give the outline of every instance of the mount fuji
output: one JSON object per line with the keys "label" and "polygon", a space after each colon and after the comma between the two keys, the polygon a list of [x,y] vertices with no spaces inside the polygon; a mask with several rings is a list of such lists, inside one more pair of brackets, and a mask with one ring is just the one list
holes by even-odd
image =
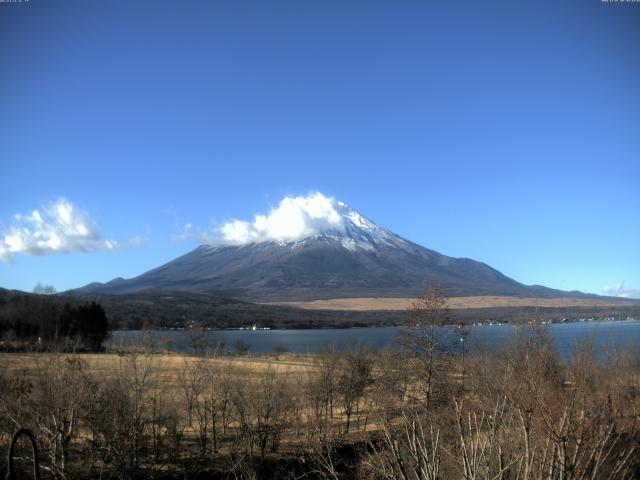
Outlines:
{"label": "mount fuji", "polygon": [[539,286],[526,286],[506,276],[486,264],[466,258],[453,258],[413,243],[374,223],[345,204],[318,193],[314,196],[286,199],[267,216],[256,216],[254,222],[232,221],[220,229],[224,237],[214,244],[204,244],[176,259],[131,279],[118,278],[106,283],[93,283],[74,291],[81,293],[127,294],[153,290],[205,293],[254,301],[293,301],[361,297],[416,297],[430,281],[444,285],[448,296],[500,295],[537,297],[582,296],[579,292],[568,293]]}

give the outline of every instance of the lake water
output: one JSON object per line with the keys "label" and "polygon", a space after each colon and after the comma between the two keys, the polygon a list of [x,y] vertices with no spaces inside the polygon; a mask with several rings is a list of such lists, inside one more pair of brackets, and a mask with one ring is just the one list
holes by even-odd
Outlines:
{"label": "lake water", "polygon": [[[380,328],[279,330],[223,330],[206,332],[208,343],[213,344],[221,340],[226,344],[226,349],[231,350],[234,342],[240,340],[248,344],[250,353],[259,354],[274,353],[276,345],[285,346],[290,353],[319,353],[330,345],[335,345],[336,349],[341,350],[358,343],[377,348],[393,345],[398,333],[398,327]],[[585,340],[592,342],[595,350],[602,352],[627,346],[640,347],[640,322],[635,320],[626,321],[601,321],[552,324],[547,327],[562,356],[569,357],[578,343]],[[516,328],[513,324],[471,326],[466,328],[464,344],[465,352],[478,348],[498,348],[513,336]],[[151,335],[165,348],[178,352],[189,352],[192,348],[187,334],[183,331],[151,331]],[[150,332],[132,331],[114,331],[108,343],[112,345],[130,345],[141,341]],[[454,350],[459,349],[461,332],[457,327],[442,327],[441,332],[450,342]]]}

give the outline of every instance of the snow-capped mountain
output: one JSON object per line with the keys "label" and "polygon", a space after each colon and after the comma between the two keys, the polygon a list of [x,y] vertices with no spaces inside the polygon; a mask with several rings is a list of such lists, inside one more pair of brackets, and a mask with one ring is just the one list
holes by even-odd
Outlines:
{"label": "snow-capped mountain", "polygon": [[351,251],[364,250],[374,250],[385,247],[394,247],[402,249],[410,249],[412,244],[387,229],[380,227],[351,208],[343,202],[336,202],[335,209],[339,216],[340,220],[336,225],[323,228],[304,238],[297,240],[279,240],[278,245],[296,248],[309,242],[320,239],[338,242],[346,249]]}
{"label": "snow-capped mountain", "polygon": [[[282,231],[282,218],[275,218],[277,211],[269,217],[256,217],[255,223],[237,222],[231,224],[234,234],[229,237],[233,240],[213,245],[202,245],[173,261],[128,280],[119,278],[105,284],[94,283],[77,290],[81,292],[110,293],[130,293],[148,290],[177,290],[222,295],[257,301],[282,301],[358,297],[408,297],[418,295],[428,281],[442,283],[450,295],[509,295],[554,296],[567,293],[536,286],[525,286],[483,263],[469,259],[449,257],[411,242],[376,224],[341,202],[331,200],[330,205],[319,214],[304,206],[292,218],[300,223],[299,213],[306,215],[294,233],[281,234],[269,233]],[[269,227],[272,216],[275,227]]]}

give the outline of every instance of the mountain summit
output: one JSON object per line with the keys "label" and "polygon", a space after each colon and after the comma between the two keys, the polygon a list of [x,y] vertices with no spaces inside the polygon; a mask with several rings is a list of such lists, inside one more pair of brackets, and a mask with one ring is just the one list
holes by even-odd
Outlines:
{"label": "mountain summit", "polygon": [[328,241],[338,242],[342,247],[350,251],[367,250],[371,251],[386,247],[394,247],[402,249],[409,249],[411,244],[399,236],[369,220],[342,202],[336,200],[331,217],[332,222],[323,222],[308,231],[306,236],[299,238],[282,239],[277,241],[279,245],[296,248],[307,243],[321,239]]}
{"label": "mountain summit", "polygon": [[257,301],[284,301],[360,297],[410,297],[418,295],[427,282],[443,283],[449,295],[491,295],[566,296],[565,292],[534,286],[525,286],[483,263],[469,259],[449,257],[411,242],[376,224],[343,203],[317,193],[306,197],[286,198],[267,215],[257,215],[252,223],[236,220],[226,223],[218,229],[220,237],[215,243],[202,245],[183,256],[132,279],[124,280],[119,278],[105,284],[92,283],[76,291],[90,293],[131,293],[149,290],[174,290],[222,295]]}

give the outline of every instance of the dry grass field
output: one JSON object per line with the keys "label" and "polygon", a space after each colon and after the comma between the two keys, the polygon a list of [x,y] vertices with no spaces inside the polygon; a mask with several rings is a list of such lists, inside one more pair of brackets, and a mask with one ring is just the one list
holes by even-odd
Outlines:
{"label": "dry grass field", "polygon": [[[315,364],[313,357],[290,355],[276,355],[257,357],[200,357],[178,353],[174,354],[155,354],[151,357],[155,374],[162,379],[164,386],[170,388],[175,387],[179,374],[197,364],[230,368],[235,372],[248,375],[256,375],[269,370],[289,375],[304,372],[314,368]],[[86,364],[88,373],[99,378],[109,378],[114,376],[126,366],[130,360],[130,356],[122,356],[115,353],[91,353],[78,356],[70,354],[63,356],[81,358]],[[8,353],[2,352],[0,356],[0,363],[4,372],[9,374],[20,372],[29,373],[34,372],[49,360],[49,354],[35,353]],[[147,356],[139,355],[138,362],[143,361]]]}
{"label": "dry grass field", "polygon": [[[638,301],[628,300],[619,300],[588,298],[542,298],[498,296],[469,296],[465,297],[448,297],[448,305],[450,309],[492,308],[509,307],[600,307],[637,305]],[[291,302],[273,302],[269,304],[292,306],[308,309],[323,310],[368,311],[396,311],[407,310],[415,298],[391,298],[379,297],[377,298],[348,298]]]}

